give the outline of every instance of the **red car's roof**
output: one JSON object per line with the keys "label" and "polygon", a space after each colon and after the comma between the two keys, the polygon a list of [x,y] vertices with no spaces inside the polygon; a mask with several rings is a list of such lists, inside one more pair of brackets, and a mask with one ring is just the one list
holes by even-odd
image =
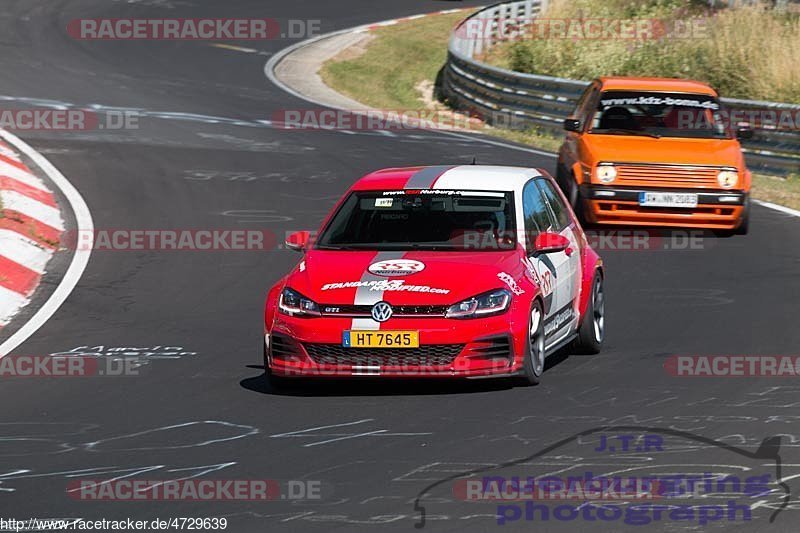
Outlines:
{"label": "red car's roof", "polygon": [[419,167],[389,168],[380,170],[367,174],[355,183],[352,188],[354,190],[396,190],[403,189],[405,185],[413,174],[425,168],[421,166]]}
{"label": "red car's roof", "polygon": [[388,190],[444,188],[464,188],[470,190],[514,191],[525,183],[532,177],[542,175],[542,171],[531,168],[504,166],[476,165],[456,165],[454,166],[422,166],[384,169],[373,172],[364,176],[351,187],[352,190]]}

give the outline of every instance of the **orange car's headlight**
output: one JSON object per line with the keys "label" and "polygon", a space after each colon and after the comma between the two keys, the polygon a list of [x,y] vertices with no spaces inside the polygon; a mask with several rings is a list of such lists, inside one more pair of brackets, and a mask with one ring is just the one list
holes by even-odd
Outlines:
{"label": "orange car's headlight", "polygon": [[727,189],[733,188],[738,182],[738,172],[734,170],[721,170],[717,176],[717,180],[720,186]]}
{"label": "orange car's headlight", "polygon": [[612,164],[602,163],[597,166],[596,173],[597,179],[602,183],[610,183],[614,181],[617,175],[617,168]]}

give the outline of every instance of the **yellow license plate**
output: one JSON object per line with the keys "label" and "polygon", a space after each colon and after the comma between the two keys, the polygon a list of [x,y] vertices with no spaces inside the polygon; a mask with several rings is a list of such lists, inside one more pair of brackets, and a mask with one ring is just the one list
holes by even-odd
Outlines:
{"label": "yellow license plate", "polygon": [[343,331],[342,345],[345,347],[374,348],[415,348],[419,347],[419,331],[359,331]]}

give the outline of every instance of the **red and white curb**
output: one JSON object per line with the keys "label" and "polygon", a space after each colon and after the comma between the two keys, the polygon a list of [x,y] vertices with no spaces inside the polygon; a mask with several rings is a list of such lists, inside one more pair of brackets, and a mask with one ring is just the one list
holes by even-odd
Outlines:
{"label": "red and white curb", "polygon": [[[76,189],[46,158],[13,134],[0,129],[0,197],[4,216],[0,220],[0,328],[8,324],[17,313],[28,304],[59,245],[59,240],[64,230],[64,221],[54,195],[41,177],[45,176],[59,190],[74,213],[78,231],[88,231],[87,235],[93,235],[93,222],[86,203]],[[0,345],[0,357],[5,356],[36,332],[57,310],[76,286],[87,265],[91,253],[90,248],[86,250],[76,250],[57,287],[49,297],[22,326]],[[26,165],[20,155],[24,155],[35,164],[36,172]]]}
{"label": "red and white curb", "polygon": [[4,143],[0,143],[0,203],[4,214],[0,221],[0,327],[7,325],[20,309],[28,304],[45,270],[47,264],[55,252],[58,241],[65,227],[55,197],[42,180],[23,162],[18,153]]}

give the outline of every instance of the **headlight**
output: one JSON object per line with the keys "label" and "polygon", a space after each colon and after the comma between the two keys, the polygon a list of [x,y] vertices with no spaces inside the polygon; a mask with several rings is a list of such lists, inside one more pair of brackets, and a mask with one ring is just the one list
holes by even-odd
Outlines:
{"label": "headlight", "polygon": [[734,187],[738,181],[738,172],[733,170],[722,170],[717,174],[717,179],[720,186],[727,189]]}
{"label": "headlight", "polygon": [[448,318],[474,318],[502,313],[508,309],[511,301],[511,293],[503,288],[495,291],[488,292],[463,301],[449,307],[445,316]]}
{"label": "headlight", "polygon": [[278,306],[280,311],[284,314],[292,316],[320,316],[319,306],[313,301],[305,297],[296,291],[285,287],[280,296]]}
{"label": "headlight", "polygon": [[617,171],[616,167],[612,164],[601,163],[596,170],[596,175],[599,181],[603,183],[610,183],[614,181],[617,175]]}

